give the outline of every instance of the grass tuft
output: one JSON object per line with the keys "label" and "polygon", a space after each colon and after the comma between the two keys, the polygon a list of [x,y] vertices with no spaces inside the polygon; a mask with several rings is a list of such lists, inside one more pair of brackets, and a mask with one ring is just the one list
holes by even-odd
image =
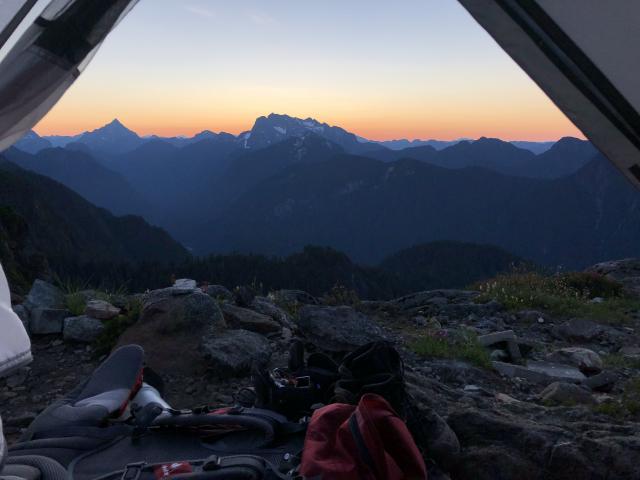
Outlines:
{"label": "grass tuft", "polygon": [[[481,292],[476,301],[483,303],[493,300],[497,301],[510,311],[529,309],[542,310],[555,315],[565,317],[580,317],[613,324],[623,324],[631,321],[631,313],[640,311],[640,300],[624,296],[622,285],[597,274],[576,272],[553,275],[545,275],[533,272],[517,272],[498,276],[493,279],[477,284],[473,287]],[[598,296],[603,300],[599,303],[591,301]]]}
{"label": "grass tuft", "polygon": [[104,322],[105,328],[96,341],[95,346],[95,351],[98,356],[107,354],[115,347],[120,337],[127,329],[138,321],[142,310],[143,302],[138,298],[130,298],[127,303],[126,307],[121,314],[114,318]]}
{"label": "grass tuft", "polygon": [[473,332],[466,330],[461,331],[451,334],[442,330],[440,331],[434,331],[420,337],[410,344],[410,348],[419,355],[428,358],[440,358],[456,360],[464,360],[478,367],[491,369],[491,360],[488,351],[477,342],[477,337]]}

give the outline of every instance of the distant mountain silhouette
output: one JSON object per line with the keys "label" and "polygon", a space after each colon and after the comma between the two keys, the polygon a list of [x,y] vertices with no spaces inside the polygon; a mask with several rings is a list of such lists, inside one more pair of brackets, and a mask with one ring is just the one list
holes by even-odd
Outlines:
{"label": "distant mountain silhouette", "polygon": [[25,152],[29,153],[34,154],[44,149],[53,147],[52,143],[48,140],[39,136],[35,131],[31,130],[19,141],[13,146]]}
{"label": "distant mountain silhouette", "polygon": [[52,148],[41,150],[35,155],[30,155],[13,148],[5,152],[5,157],[14,163],[27,170],[44,175],[61,183],[77,193],[93,204],[106,209],[116,215],[132,214],[147,215],[151,212],[151,208],[142,197],[127,181],[123,176],[106,168],[86,152],[75,150],[59,148]]}
{"label": "distant mountain silhouette", "polygon": [[[414,160],[385,163],[368,158],[342,155],[325,162],[298,164],[259,184],[244,195],[222,215],[208,225],[200,228],[190,244],[198,251],[248,251],[271,254],[286,254],[310,243],[332,246],[359,262],[373,264],[394,252],[412,245],[438,240],[449,240],[497,245],[524,258],[546,265],[584,266],[604,259],[637,255],[640,242],[640,195],[615,171],[600,156],[573,176],[551,181],[512,177],[479,168],[447,169]],[[598,194],[598,185],[607,185],[606,195]],[[605,222],[602,214],[603,210],[611,213]]]}
{"label": "distant mountain silhouette", "polygon": [[[403,248],[442,240],[496,245],[523,258],[547,265],[581,266],[606,258],[638,254],[636,194],[597,154],[590,142],[566,137],[538,155],[530,150],[547,146],[487,138],[458,141],[447,146],[434,141],[408,143],[412,147],[394,150],[316,120],[273,114],[257,119],[252,129],[238,136],[204,131],[190,138],[140,137],[116,120],[102,128],[74,137],[47,137],[51,143],[66,141],[66,150],[44,149],[34,156],[23,153],[15,161],[25,167],[57,179],[95,203],[118,213],[143,212],[148,221],[162,226],[185,245],[199,253],[240,251],[287,255],[309,244],[326,245],[345,252],[357,262],[372,264]],[[31,136],[34,147],[44,143]],[[608,219],[599,218],[606,210]]]}
{"label": "distant mountain silhouette", "polygon": [[524,176],[536,178],[560,178],[576,172],[589,163],[598,152],[596,148],[589,142],[571,137],[564,137],[557,142],[549,149],[531,160],[528,166],[523,169],[520,173]]}
{"label": "distant mountain silhouette", "polygon": [[93,151],[97,153],[110,154],[116,154],[130,151],[142,145],[145,141],[133,131],[128,129],[119,120],[115,119],[111,123],[92,131],[84,133],[78,137],[76,141],[85,144]]}
{"label": "distant mountain silhouette", "polygon": [[[40,266],[49,265],[65,271],[86,263],[101,262],[129,262],[148,261],[161,262],[182,261],[188,257],[186,250],[176,242],[162,229],[151,226],[140,217],[132,216],[117,217],[93,205],[61,184],[43,176],[25,170],[2,158],[0,162],[0,205],[3,213],[0,217],[0,223],[8,218],[13,225],[20,224],[20,231],[4,238],[9,245],[0,245],[0,251],[12,251],[12,259],[22,266],[38,261]],[[11,225],[2,224],[0,230],[11,232]]]}

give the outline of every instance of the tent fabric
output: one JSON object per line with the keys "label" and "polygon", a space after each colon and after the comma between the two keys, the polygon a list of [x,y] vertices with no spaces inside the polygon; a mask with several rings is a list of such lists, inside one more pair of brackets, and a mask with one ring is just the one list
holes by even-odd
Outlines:
{"label": "tent fabric", "polygon": [[22,35],[0,63],[0,151],[5,150],[35,126],[58,101],[86,67],[108,34],[134,7],[138,0],[52,0],[40,15]]}
{"label": "tent fabric", "polygon": [[38,1],[39,0],[0,0],[0,48],[4,45]]}
{"label": "tent fabric", "polygon": [[576,2],[549,0],[458,0],[474,18],[523,69],[585,135],[636,186],[640,187],[640,93],[637,85],[640,75],[640,2],[629,0],[614,3],[597,0],[583,0]]}
{"label": "tent fabric", "polygon": [[30,340],[19,317],[13,311],[11,305],[10,293],[6,277],[0,265],[0,373],[0,377],[5,376],[20,367],[30,363],[32,359],[31,352],[31,345]]}

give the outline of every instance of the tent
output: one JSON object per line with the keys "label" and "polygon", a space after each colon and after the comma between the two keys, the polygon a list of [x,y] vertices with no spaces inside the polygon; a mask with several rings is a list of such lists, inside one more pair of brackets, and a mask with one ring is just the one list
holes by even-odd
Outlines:
{"label": "tent", "polygon": [[587,137],[636,187],[640,187],[640,92],[638,85],[640,75],[640,2],[629,0],[610,2],[599,0],[560,1],[556,0],[458,0],[470,13]]}
{"label": "tent", "polygon": [[0,376],[6,375],[31,361],[31,348],[30,341],[21,321],[11,308],[11,302],[9,289],[6,277],[1,267],[0,270],[0,372]]}
{"label": "tent", "polygon": [[[35,0],[0,0],[0,48],[3,54],[0,64],[0,152],[18,140],[38,122],[57,102],[85,68],[107,35],[132,8],[138,0],[52,0],[47,2]],[[30,340],[20,320],[12,310],[9,288],[4,272],[0,266],[0,378],[31,361]]]}
{"label": "tent", "polygon": [[[640,92],[637,88],[640,71],[640,2],[625,0],[613,3],[600,0],[560,1],[555,0],[458,0],[583,132],[636,186],[640,185]],[[106,36],[133,7],[138,0],[0,0],[0,152],[20,138],[50,110],[85,68]],[[3,273],[0,281],[0,375],[30,359],[28,339],[18,318],[12,312],[6,279]]]}

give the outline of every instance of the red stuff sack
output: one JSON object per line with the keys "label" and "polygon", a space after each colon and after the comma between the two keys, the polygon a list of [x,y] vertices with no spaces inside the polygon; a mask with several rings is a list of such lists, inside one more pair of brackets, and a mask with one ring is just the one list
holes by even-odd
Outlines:
{"label": "red stuff sack", "polygon": [[384,398],[375,394],[364,394],[357,406],[339,403],[328,405],[316,411],[310,421],[306,435],[300,470],[300,474],[305,478],[323,480],[424,480],[428,477],[424,461],[407,427]]}

